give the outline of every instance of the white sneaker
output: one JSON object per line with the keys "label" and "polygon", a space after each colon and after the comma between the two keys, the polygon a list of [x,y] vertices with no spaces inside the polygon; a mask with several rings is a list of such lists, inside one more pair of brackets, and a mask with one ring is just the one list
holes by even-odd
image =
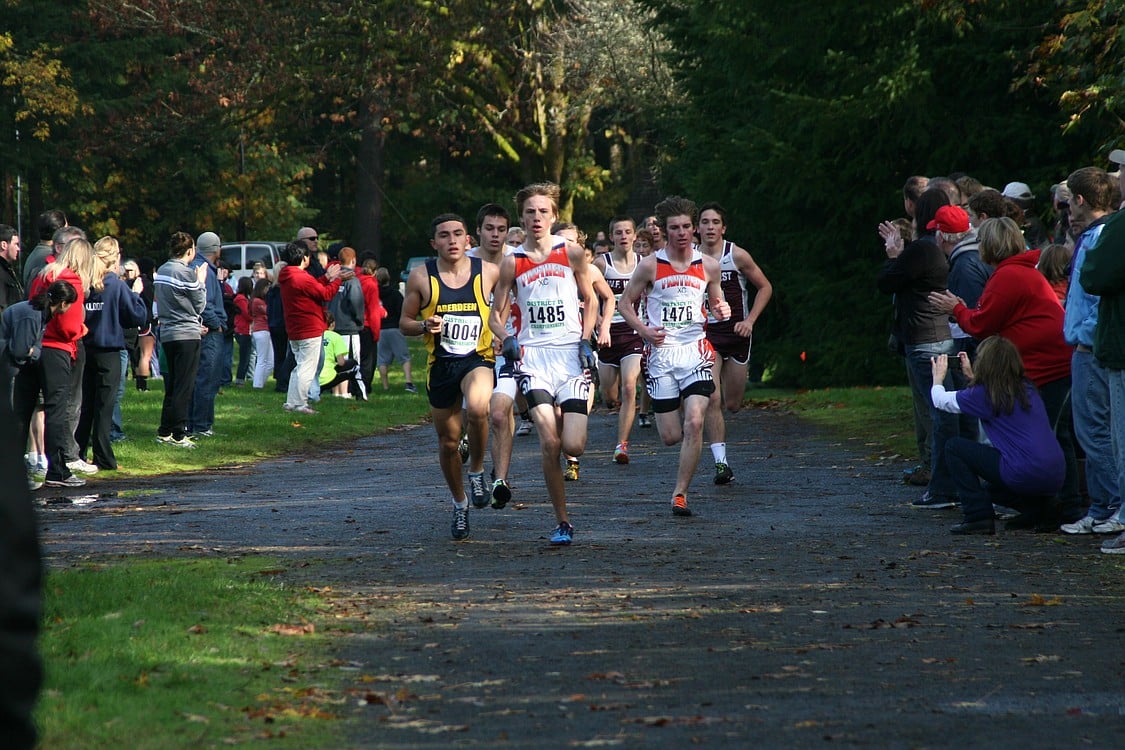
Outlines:
{"label": "white sneaker", "polygon": [[67,468],[76,473],[89,474],[96,474],[100,469],[96,466],[81,459],[77,459],[66,464]]}
{"label": "white sneaker", "polygon": [[528,420],[521,420],[520,424],[515,433],[518,436],[525,436],[530,434],[532,430],[532,421]]}
{"label": "white sneaker", "polygon": [[1093,527],[1093,533],[1100,534],[1117,533],[1125,531],[1125,524],[1113,517],[1096,522]]}
{"label": "white sneaker", "polygon": [[1059,529],[1064,533],[1074,535],[1089,534],[1093,533],[1094,525],[1099,522],[1089,516],[1085,516],[1072,523],[1062,524]]}

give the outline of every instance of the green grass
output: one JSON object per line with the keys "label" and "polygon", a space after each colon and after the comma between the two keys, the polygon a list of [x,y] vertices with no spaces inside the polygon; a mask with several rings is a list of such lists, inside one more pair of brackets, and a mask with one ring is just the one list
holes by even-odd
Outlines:
{"label": "green grass", "polygon": [[[315,446],[340,443],[356,437],[375,434],[402,425],[417,424],[429,418],[429,406],[424,394],[405,393],[401,367],[394,367],[390,374],[391,389],[384,393],[377,382],[368,402],[341,399],[325,394],[317,405],[318,415],[296,415],[284,411],[285,394],[275,392],[272,378],[261,391],[248,386],[226,386],[216,400],[215,437],[197,439],[197,450],[187,450],[157,445],[155,441],[163,397],[163,380],[150,379],[148,392],[137,392],[129,382],[122,403],[122,414],[127,440],[114,444],[119,471],[98,473],[97,481],[122,477],[142,477],[169,473],[203,470],[225,465],[243,464]],[[418,384],[424,383],[425,357],[419,342],[411,341],[413,376]]]}
{"label": "green grass", "polygon": [[326,638],[318,624],[317,600],[311,592],[286,589],[273,580],[282,571],[277,561],[260,557],[225,560],[136,560],[50,571],[46,583],[46,608],[41,648],[47,675],[37,712],[42,748],[110,748],[157,749],[244,746],[269,738],[271,748],[329,746],[339,699],[324,685],[336,679],[319,675]]}
{"label": "green grass", "polygon": [[869,454],[885,458],[896,455],[915,459],[917,451],[914,435],[912,401],[909,386],[896,387],[846,388],[805,391],[765,388],[755,388],[748,391],[748,399],[751,404],[761,407],[774,406],[791,409],[801,418],[822,427],[829,435],[839,440],[854,444]]}

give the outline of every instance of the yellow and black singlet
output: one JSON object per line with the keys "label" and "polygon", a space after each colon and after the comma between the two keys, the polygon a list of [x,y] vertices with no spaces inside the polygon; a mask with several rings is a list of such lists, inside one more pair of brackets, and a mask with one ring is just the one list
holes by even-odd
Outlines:
{"label": "yellow and black singlet", "polygon": [[431,258],[425,263],[430,283],[430,299],[420,313],[423,320],[437,314],[444,318],[440,334],[423,333],[423,339],[429,353],[429,364],[438,358],[461,358],[476,354],[489,361],[493,361],[492,334],[487,324],[490,310],[487,298],[483,291],[482,262],[481,258],[470,258],[471,268],[469,281],[460,288],[450,288],[441,280],[436,258]]}

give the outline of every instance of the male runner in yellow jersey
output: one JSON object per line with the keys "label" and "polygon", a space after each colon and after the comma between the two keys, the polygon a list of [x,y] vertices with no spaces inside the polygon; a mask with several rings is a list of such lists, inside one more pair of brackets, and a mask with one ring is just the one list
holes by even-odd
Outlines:
{"label": "male runner in yellow jersey", "polygon": [[451,533],[454,540],[463,540],[469,536],[468,504],[462,474],[458,445],[462,430],[462,403],[467,414],[469,443],[469,489],[474,505],[481,507],[488,502],[483,471],[483,458],[488,436],[489,401],[494,380],[492,334],[488,327],[489,299],[497,280],[497,266],[466,255],[470,239],[464,219],[454,214],[443,214],[433,219],[431,245],[438,256],[415,268],[408,278],[399,327],[405,335],[423,335],[429,354],[427,388],[434,427],[439,439],[439,462],[452,496],[454,511]]}

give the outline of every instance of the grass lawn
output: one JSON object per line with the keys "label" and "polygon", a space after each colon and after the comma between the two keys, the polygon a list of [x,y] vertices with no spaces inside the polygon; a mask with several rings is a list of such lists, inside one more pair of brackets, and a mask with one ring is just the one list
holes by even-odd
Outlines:
{"label": "grass lawn", "polygon": [[[37,711],[43,748],[183,748],[269,745],[274,748],[336,746],[344,725],[332,719],[343,713],[337,668],[326,656],[331,629],[342,627],[321,591],[288,589],[277,579],[282,563],[266,558],[200,559],[153,559],[140,556],[48,571],[45,589],[45,624],[40,643],[48,677]],[[388,393],[378,388],[367,403],[324,396],[317,415],[297,416],[282,411],[284,396],[272,390],[227,387],[216,403],[215,437],[199,439],[196,451],[156,445],[155,438],[162,396],[160,380],[150,381],[151,392],[141,394],[129,387],[122,407],[128,440],[115,445],[121,470],[100,473],[95,483],[111,488],[116,477],[141,477],[241,464],[426,421],[430,409],[424,395],[404,392],[401,369],[395,369]],[[871,456],[913,455],[914,443],[909,390],[905,388],[830,389],[802,392],[763,388],[748,390],[748,400],[757,408],[784,408],[823,427],[836,439],[858,441]],[[416,383],[424,382],[424,355],[416,340],[412,344]]]}
{"label": "grass lawn", "polygon": [[332,691],[336,678],[320,676],[327,637],[318,624],[317,598],[311,592],[287,590],[271,578],[280,572],[277,561],[261,558],[178,560],[137,559],[52,571],[47,578],[44,630],[39,643],[48,678],[37,709],[41,748],[131,748],[135,750],[240,746],[271,740],[270,747],[333,747],[332,721],[342,699]]}

